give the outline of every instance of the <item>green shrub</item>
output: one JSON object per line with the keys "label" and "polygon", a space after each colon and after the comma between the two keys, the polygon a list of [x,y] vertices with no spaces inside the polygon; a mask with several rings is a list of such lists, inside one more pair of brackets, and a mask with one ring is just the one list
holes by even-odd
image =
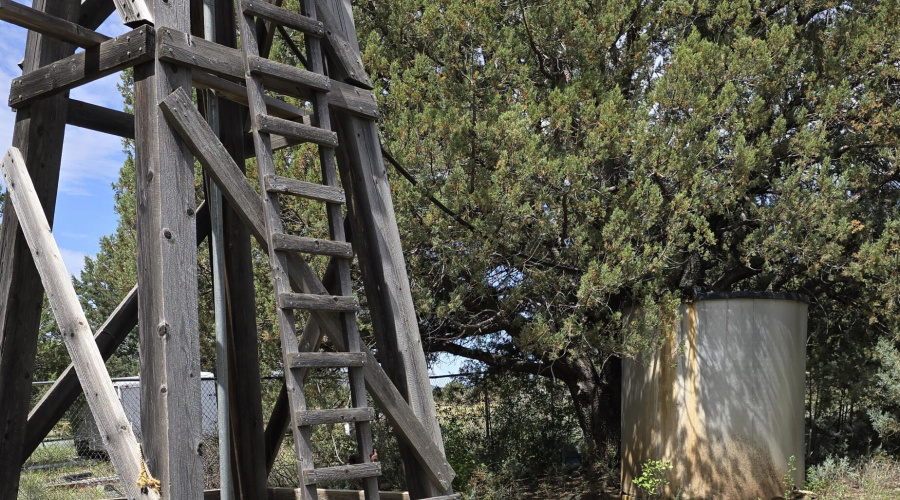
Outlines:
{"label": "green shrub", "polygon": [[659,460],[648,460],[644,462],[640,476],[634,479],[634,484],[646,494],[647,498],[661,498],[665,488],[669,483],[667,476],[668,471],[673,469],[673,465],[667,461]]}

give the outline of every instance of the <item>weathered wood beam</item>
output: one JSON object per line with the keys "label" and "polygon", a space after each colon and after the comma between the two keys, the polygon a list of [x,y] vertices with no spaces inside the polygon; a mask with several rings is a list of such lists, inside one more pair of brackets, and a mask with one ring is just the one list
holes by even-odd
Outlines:
{"label": "weathered wood beam", "polygon": [[[362,491],[352,490],[339,490],[317,489],[318,500],[366,500]],[[257,498],[268,500],[296,500],[297,494],[295,488],[285,488],[268,488],[265,495]],[[405,492],[391,492],[384,491],[379,492],[380,500],[409,500],[409,495]],[[205,490],[203,500],[221,500],[220,490]],[[112,500],[129,500],[124,498],[118,498]]]}
{"label": "weathered wood beam", "polygon": [[[191,93],[191,70],[172,66],[156,58],[136,67],[134,71],[134,94],[136,129],[135,165],[136,179],[139,307],[142,444],[150,472],[160,480],[162,497],[166,499],[201,499],[203,492],[203,475],[200,394],[200,358],[198,321],[197,250],[195,244],[195,213],[194,164],[190,151],[177,137],[157,106],[174,88]],[[186,31],[190,29],[190,6],[188,0],[149,0],[155,23]]]}
{"label": "weathered wood beam", "polygon": [[130,27],[135,28],[143,24],[153,24],[153,14],[148,3],[144,0],[113,0],[116,9],[123,23]]}
{"label": "weathered wood beam", "polygon": [[[74,365],[70,364],[61,374],[28,415],[22,463],[34,452],[82,392]],[[137,324],[138,316],[137,285],[135,285],[96,332],[95,341],[104,361],[111,357]],[[208,207],[205,202],[197,208],[197,246],[210,234],[210,225]]]}
{"label": "weathered wood beam", "polygon": [[99,106],[81,101],[70,99],[68,105],[67,124],[82,128],[130,139],[134,139],[135,133],[134,115],[125,112]]}
{"label": "weathered wood beam", "polygon": [[[29,408],[43,296],[43,288],[18,221],[18,216],[12,204],[6,203],[3,208],[3,222],[0,234],[0,347],[0,463],[0,499],[17,498],[24,433]],[[48,220],[52,223],[55,207],[65,129],[67,95],[60,94],[17,112],[12,145],[21,150],[27,164],[32,166],[31,176]],[[75,52],[75,46],[33,32],[29,32],[22,67],[25,75]],[[34,7],[47,13],[69,21],[78,19],[79,0],[44,0],[35,2]]]}
{"label": "weathered wood beam", "polygon": [[99,351],[63,260],[20,151],[12,146],[0,164],[10,197],[17,210],[21,227],[26,239],[65,344],[85,392],[88,405],[100,432],[104,437],[105,448],[122,480],[122,484],[129,496],[136,498],[158,499],[156,492],[150,488],[145,497],[137,483],[144,466],[138,444]]}
{"label": "weathered wood beam", "polygon": [[[237,83],[232,82],[201,71],[194,71],[192,75],[194,87],[204,89],[216,90],[217,95],[246,107],[248,103],[246,87]],[[304,109],[275,98],[268,96],[265,99],[268,112],[273,116],[289,119],[295,119],[309,116],[310,112]]]}
{"label": "weathered wood beam", "polygon": [[[358,47],[351,43],[339,18],[329,0],[315,0],[318,18],[325,25],[326,47],[338,67],[338,74],[343,75],[344,80],[371,90],[372,84],[364,70]],[[352,38],[355,44],[355,32]]]}
{"label": "weathered wood beam", "polygon": [[[221,78],[242,81],[244,77],[243,61],[241,51],[204,40],[170,28],[159,28],[157,34],[157,50],[161,60],[210,73]],[[377,104],[374,94],[370,91],[332,79],[329,83],[330,90],[328,94],[329,106],[368,118],[378,118]],[[288,85],[274,78],[264,79],[267,89],[307,99],[312,98],[312,94],[306,87],[295,85]],[[194,78],[200,85],[217,90],[225,90],[234,93],[241,92],[242,96],[246,96],[246,89],[242,91],[233,86],[220,88],[216,84],[220,82],[200,75]]]}
{"label": "weathered wood beam", "polygon": [[[352,242],[359,259],[360,267],[379,354],[393,384],[400,392],[424,429],[429,442],[436,443],[432,451],[443,457],[444,448],[408,276],[387,173],[383,163],[376,121],[338,111],[336,122],[340,145],[337,149],[343,184],[352,203],[348,203],[349,218],[352,225]],[[328,1],[316,0],[323,21],[327,29],[339,31],[358,57],[359,49],[350,0]],[[417,461],[410,458],[422,451],[401,444],[400,449],[406,471],[407,485],[413,500],[444,495],[450,486],[427,480],[428,476]],[[332,77],[338,80],[354,76],[344,73],[340,64],[332,67]],[[340,53],[331,52],[331,59],[341,59]]]}
{"label": "weathered wood beam", "polygon": [[[200,162],[219,186],[225,198],[233,205],[263,249],[267,250],[262,202],[246,178],[204,121],[185,92],[176,90],[160,104],[162,108],[179,134],[196,155]],[[370,394],[394,426],[401,441],[408,444],[424,465],[424,472],[437,483],[447,489],[455,475],[443,456],[442,447],[438,447],[389,379],[380,365],[372,358],[364,368],[366,383]],[[325,287],[301,257],[289,253],[289,272],[292,283],[296,290],[306,293],[323,295],[328,293]],[[345,350],[338,316],[314,310],[313,315],[322,329],[340,350]]]}
{"label": "weathered wood beam", "polygon": [[26,6],[11,0],[0,0],[0,20],[5,21],[41,34],[82,47],[94,47],[110,38],[106,36],[77,24]]}
{"label": "weathered wood beam", "polygon": [[152,59],[154,47],[154,32],[152,27],[144,26],[73,55],[25,74],[13,80],[8,104],[15,109],[19,109],[41,99],[98,79],[124,69]]}
{"label": "weathered wood beam", "polygon": [[96,29],[116,10],[112,0],[84,0],[81,4],[78,20],[78,24],[89,29]]}
{"label": "weathered wood beam", "polygon": [[[236,500],[249,500],[263,497],[266,493],[267,473],[265,466],[264,420],[262,401],[256,308],[250,232],[229,202],[223,199],[223,216],[226,288],[229,334],[229,367],[230,413],[231,417]],[[241,167],[245,167],[243,146],[244,116],[243,108],[236,103],[225,100],[217,93],[220,119],[219,138],[234,161]],[[225,1],[216,6],[215,41],[224,46],[237,47],[237,37],[235,22],[234,2]]]}

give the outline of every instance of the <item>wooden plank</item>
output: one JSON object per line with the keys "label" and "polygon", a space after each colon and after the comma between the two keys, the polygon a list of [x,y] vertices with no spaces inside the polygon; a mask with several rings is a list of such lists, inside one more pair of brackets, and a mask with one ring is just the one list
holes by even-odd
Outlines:
{"label": "wooden plank", "polygon": [[[163,100],[160,107],[168,120],[184,142],[196,156],[207,172],[215,181],[232,207],[246,220],[262,220],[263,214],[259,196],[253,189],[236,163],[194,106],[192,101],[183,89],[178,89]],[[256,238],[266,240],[262,229],[250,225],[249,228]]]}
{"label": "wooden plank", "polygon": [[314,143],[321,146],[332,147],[336,147],[338,143],[336,133],[308,125],[294,122],[270,116],[260,115],[258,121],[260,127],[260,131],[271,134],[274,134],[304,142]]}
{"label": "wooden plank", "polygon": [[[215,90],[219,96],[244,106],[248,105],[246,90],[245,86],[215,76],[201,71],[195,71],[192,76],[193,78],[193,85],[198,88]],[[266,96],[265,99],[267,110],[270,115],[293,120],[299,118],[308,117],[310,113],[306,110],[270,96]]]}
{"label": "wooden plank", "polygon": [[149,6],[145,0],[113,0],[116,9],[123,23],[128,26],[133,28],[145,24],[154,24],[153,18],[153,14]]}
{"label": "wooden plank", "polygon": [[[142,495],[137,483],[143,466],[137,442],[94,339],[68,272],[51,231],[50,224],[44,213],[20,151],[12,146],[0,164],[10,197],[17,210],[22,230],[31,249],[31,253],[47,293],[48,300],[86,395],[89,408],[104,439],[104,444],[128,494],[136,499]],[[147,498],[160,498],[151,489]]]}
{"label": "wooden plank", "polygon": [[[319,488],[317,491],[318,500],[366,500],[363,492],[356,490],[339,490],[323,489]],[[298,489],[290,488],[280,487],[282,488],[268,488],[266,493],[261,497],[253,497],[256,498],[264,498],[267,500],[297,500]],[[379,492],[380,500],[409,500],[409,495],[405,492],[393,492],[384,491]],[[220,490],[206,490],[204,493],[204,500],[220,500]],[[112,500],[129,500],[125,498],[118,498]]]}
{"label": "wooden plank", "polygon": [[76,100],[70,99],[68,103],[67,124],[78,127],[134,140],[135,132],[134,115],[120,111]]}
{"label": "wooden plank", "polygon": [[[23,463],[41,443],[82,392],[74,366],[69,364],[29,414],[22,458]],[[104,361],[108,360],[137,324],[138,313],[137,294],[137,285],[135,285],[96,332],[95,341]],[[210,234],[208,208],[205,202],[197,208],[197,246]]]}
{"label": "wooden plank", "polygon": [[[305,89],[310,89],[320,91],[328,91],[330,87],[330,79],[326,76],[258,56],[254,56],[248,60],[250,73],[261,75],[266,86],[275,89],[293,88],[299,86]],[[294,95],[300,92],[284,92],[297,97],[303,97],[300,95]],[[287,87],[275,85],[279,81],[285,83]]]}
{"label": "wooden plank", "polygon": [[332,7],[327,0],[315,0],[318,17],[325,25],[327,46],[333,58],[346,80],[369,89],[374,88],[364,69],[358,47],[354,47],[349,41],[339,20],[332,11]]}
{"label": "wooden plank", "polygon": [[98,79],[121,70],[152,59],[154,33],[152,27],[144,26],[81,52],[16,78],[12,82],[9,100],[9,106],[19,109],[36,101],[72,88]]}
{"label": "wooden plank", "polygon": [[452,494],[450,495],[444,495],[436,497],[432,497],[424,500],[459,500],[461,499],[461,495],[457,494]]}
{"label": "wooden plank", "polygon": [[266,189],[270,192],[303,197],[309,199],[333,203],[345,203],[346,199],[343,189],[310,182],[302,181],[296,179],[278,176],[270,176],[266,178]]}
{"label": "wooden plank", "polygon": [[292,354],[289,367],[293,369],[300,368],[326,368],[361,367],[365,364],[366,358],[364,353],[356,352],[301,352]]}
{"label": "wooden plank", "polygon": [[306,485],[316,484],[320,482],[359,479],[381,476],[381,464],[377,462],[372,463],[357,464],[323,468],[303,470],[303,480]]}
{"label": "wooden plank", "polygon": [[[191,93],[191,71],[155,59],[135,67],[136,153],[135,157],[137,213],[138,279],[140,290],[149,292],[139,294],[139,317],[141,360],[141,416],[144,453],[150,472],[160,480],[162,497],[169,499],[199,499],[203,493],[203,442],[201,433],[200,382],[200,362],[196,265],[194,164],[190,151],[167,122],[158,104],[176,89]],[[188,0],[149,0],[156,26],[169,26],[182,31],[190,30],[190,5]]]}
{"label": "wooden plank", "polygon": [[[246,88],[238,84],[227,85],[221,82],[232,80],[242,81],[244,76],[242,56],[239,50],[214,43],[168,28],[168,32],[158,33],[157,52],[162,60],[200,70],[194,77],[194,82],[198,87],[230,92],[235,96],[239,95],[245,100]],[[328,97],[329,106],[368,118],[378,118],[377,103],[373,92],[331,79],[328,83],[329,88]],[[303,85],[296,85],[272,78],[264,78],[264,83],[274,91],[302,99],[311,99],[312,95],[309,88]],[[221,78],[215,79],[207,77],[204,73],[210,73]],[[272,105],[272,101],[266,99],[267,106]],[[278,116],[273,111],[269,113]]]}
{"label": "wooden plank", "polygon": [[0,20],[5,21],[41,34],[82,47],[94,47],[105,41],[109,40],[108,36],[101,34],[77,24],[26,6],[11,0],[0,0]]}
{"label": "wooden plank", "polygon": [[[437,445],[430,440],[424,426],[417,421],[410,407],[406,404],[381,367],[372,357],[364,369],[369,392],[395,427],[401,440],[409,444],[425,466],[426,473],[440,483],[449,486],[454,474],[441,453],[436,453]],[[214,175],[225,197],[233,204],[236,199],[244,200],[238,213],[264,251],[268,251],[261,201],[233,160],[211,161],[221,155],[214,151],[218,148],[212,140],[204,141],[205,147],[198,150],[198,158],[207,170],[215,170]],[[293,289],[320,294],[328,293],[322,283],[302,258],[288,255],[288,270]],[[332,314],[314,312],[313,317],[340,349],[344,350],[339,319]],[[202,131],[207,126],[201,119],[192,131]],[[186,94],[179,99],[187,110]],[[376,365],[370,366],[372,360]]]}
{"label": "wooden plank", "polygon": [[244,13],[273,22],[277,24],[297,30],[312,36],[319,37],[324,36],[324,27],[322,23],[288,9],[282,8],[263,0],[243,0],[243,5]]}
{"label": "wooden plank", "polygon": [[[17,496],[24,435],[32,390],[31,379],[33,374],[43,298],[43,288],[12,204],[6,203],[3,208],[2,229],[0,233],[0,347],[0,463],[0,498],[11,499]],[[48,220],[52,223],[55,207],[67,109],[65,95],[58,95],[16,113],[12,145],[18,147],[28,164],[34,166],[31,175]],[[28,35],[22,69],[25,74],[72,54],[76,47],[31,31]],[[45,0],[34,3],[35,8],[69,21],[78,19],[79,0]]]}
{"label": "wooden plank", "polygon": [[352,259],[353,255],[353,250],[351,245],[346,242],[329,240],[282,234],[273,235],[273,244],[276,250],[283,251],[294,251],[317,255],[324,255]]}
{"label": "wooden plank", "polygon": [[294,309],[326,311],[356,312],[359,308],[359,304],[355,297],[298,293],[284,293],[279,296],[280,307],[287,309]]}
{"label": "wooden plank", "polygon": [[340,423],[359,422],[369,422],[375,419],[374,409],[370,408],[339,408],[337,409],[307,410],[299,412],[296,418],[298,425],[303,426],[324,425]]}

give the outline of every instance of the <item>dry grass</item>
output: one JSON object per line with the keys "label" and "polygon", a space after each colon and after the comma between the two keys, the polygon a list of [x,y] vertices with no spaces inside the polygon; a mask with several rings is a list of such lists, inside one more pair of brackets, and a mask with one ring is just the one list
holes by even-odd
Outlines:
{"label": "dry grass", "polygon": [[854,464],[845,459],[836,459],[830,458],[818,466],[810,468],[807,475],[807,488],[817,494],[819,500],[900,500],[900,461],[882,457],[875,457],[869,460]]}

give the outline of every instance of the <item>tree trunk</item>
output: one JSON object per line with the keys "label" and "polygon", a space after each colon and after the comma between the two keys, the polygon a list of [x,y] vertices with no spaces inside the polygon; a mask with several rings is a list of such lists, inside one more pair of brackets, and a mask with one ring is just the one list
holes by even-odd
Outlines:
{"label": "tree trunk", "polygon": [[618,456],[620,429],[620,404],[621,364],[619,358],[611,358],[601,373],[587,356],[574,356],[566,359],[561,370],[557,373],[569,389],[579,423],[585,437],[588,459],[593,460],[601,459],[610,450],[614,450]]}

